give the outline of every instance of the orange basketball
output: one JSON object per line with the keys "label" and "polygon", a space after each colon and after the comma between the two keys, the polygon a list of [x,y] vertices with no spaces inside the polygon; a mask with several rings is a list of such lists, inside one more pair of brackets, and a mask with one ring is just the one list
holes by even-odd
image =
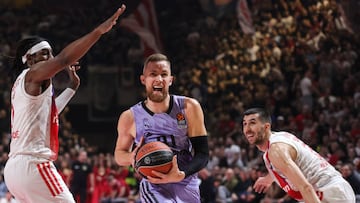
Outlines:
{"label": "orange basketball", "polygon": [[135,159],[135,170],[139,173],[146,178],[146,176],[149,176],[156,177],[155,175],[151,173],[152,170],[157,171],[163,173],[168,173],[172,167],[172,163],[173,153],[171,149],[165,144],[161,142],[155,141],[156,142],[151,142],[147,143],[140,147],[136,154]]}

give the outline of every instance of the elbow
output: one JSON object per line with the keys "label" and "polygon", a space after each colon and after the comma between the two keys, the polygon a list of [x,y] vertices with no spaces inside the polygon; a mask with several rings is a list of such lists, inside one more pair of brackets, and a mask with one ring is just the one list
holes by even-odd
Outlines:
{"label": "elbow", "polygon": [[114,158],[116,163],[120,166],[122,166],[122,163],[120,158],[118,154],[119,153],[115,151],[114,154]]}

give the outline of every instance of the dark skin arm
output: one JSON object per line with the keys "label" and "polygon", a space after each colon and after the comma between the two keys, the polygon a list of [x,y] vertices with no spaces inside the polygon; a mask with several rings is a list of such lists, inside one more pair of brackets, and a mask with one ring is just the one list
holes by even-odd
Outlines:
{"label": "dark skin arm", "polygon": [[42,88],[47,88],[50,84],[50,79],[56,74],[60,71],[69,66],[75,63],[88,52],[88,51],[100,38],[104,34],[111,30],[111,29],[116,23],[119,17],[125,10],[125,5],[122,5],[113,15],[89,33],[67,45],[57,56],[53,57],[50,56],[48,60],[41,60],[41,57],[45,57],[46,53],[39,53],[32,55],[27,55],[28,63],[30,69],[25,77],[26,92],[31,95],[38,95],[45,90]]}

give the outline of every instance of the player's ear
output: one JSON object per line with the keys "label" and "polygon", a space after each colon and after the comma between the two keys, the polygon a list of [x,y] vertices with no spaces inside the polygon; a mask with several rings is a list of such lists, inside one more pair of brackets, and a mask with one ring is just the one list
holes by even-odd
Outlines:
{"label": "player's ear", "polygon": [[266,130],[271,129],[271,124],[267,122],[265,124],[265,128]]}
{"label": "player's ear", "polygon": [[169,82],[169,86],[171,86],[174,80],[174,76],[172,76]]}
{"label": "player's ear", "polygon": [[141,83],[144,85],[145,85],[145,76],[143,75],[141,75],[140,78]]}

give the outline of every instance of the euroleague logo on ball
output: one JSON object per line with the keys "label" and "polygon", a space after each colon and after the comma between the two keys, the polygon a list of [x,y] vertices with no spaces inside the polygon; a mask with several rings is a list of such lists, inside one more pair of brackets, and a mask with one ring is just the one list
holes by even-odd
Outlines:
{"label": "euroleague logo on ball", "polygon": [[144,163],[147,164],[151,164],[151,158],[149,157],[145,157],[144,159]]}

